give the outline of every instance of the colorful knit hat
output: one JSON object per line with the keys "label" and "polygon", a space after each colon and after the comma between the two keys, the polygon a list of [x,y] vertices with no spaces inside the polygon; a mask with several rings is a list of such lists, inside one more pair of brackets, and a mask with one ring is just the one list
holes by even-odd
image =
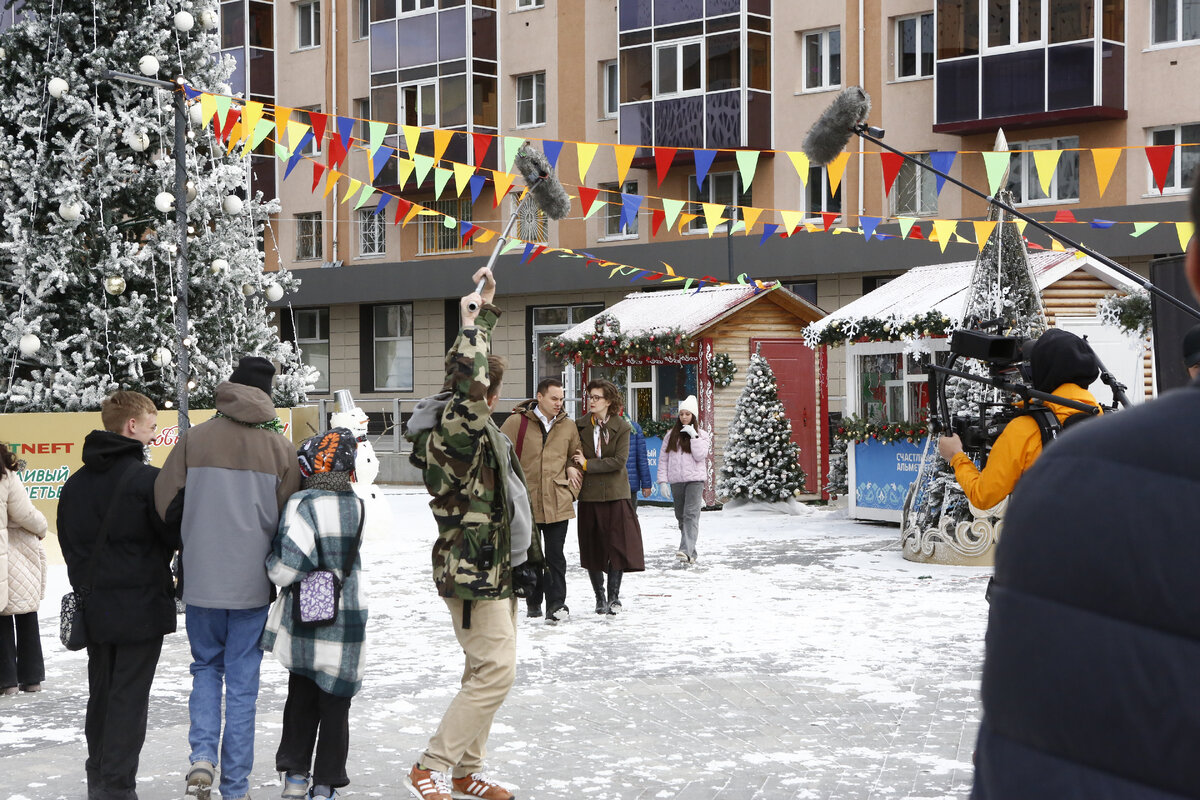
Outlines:
{"label": "colorful knit hat", "polygon": [[305,478],[324,473],[348,473],[354,471],[357,448],[357,443],[354,435],[348,428],[333,428],[325,433],[306,439],[301,445],[298,451],[298,459],[301,473]]}

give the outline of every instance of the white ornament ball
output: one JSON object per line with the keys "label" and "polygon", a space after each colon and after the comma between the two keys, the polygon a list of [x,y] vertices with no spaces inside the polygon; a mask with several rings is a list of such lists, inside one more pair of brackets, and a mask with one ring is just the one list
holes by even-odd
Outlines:
{"label": "white ornament ball", "polygon": [[70,222],[78,220],[82,213],[82,209],[79,203],[71,201],[63,201],[58,208],[58,215],[65,221]]}
{"label": "white ornament ball", "polygon": [[124,292],[126,285],[125,279],[119,275],[110,275],[105,278],[104,283],[104,287],[107,292],[112,295],[118,295]]}
{"label": "white ornament ball", "polygon": [[215,275],[226,273],[229,271],[230,266],[228,261],[222,258],[217,258],[212,261],[210,267],[210,272]]}
{"label": "white ornament ball", "polygon": [[218,15],[212,10],[207,8],[200,11],[199,20],[203,28],[209,30],[216,29],[218,22]]}
{"label": "white ornament ball", "polygon": [[57,99],[61,97],[69,91],[69,85],[63,78],[55,77],[49,80],[47,87],[51,96]]}
{"label": "white ornament ball", "polygon": [[230,215],[236,215],[241,213],[243,209],[243,202],[241,198],[236,195],[227,195],[222,202],[222,208],[224,212]]}
{"label": "white ornament ball", "polygon": [[148,135],[144,132],[128,133],[126,140],[132,150],[136,152],[143,152],[148,149],[150,142]]}
{"label": "white ornament ball", "polygon": [[172,363],[173,357],[171,350],[165,347],[160,347],[155,350],[151,356],[151,362],[158,367],[164,367]]}
{"label": "white ornament ball", "polygon": [[196,125],[200,125],[202,122],[203,113],[201,103],[198,100],[189,107],[189,118],[192,124]]}
{"label": "white ornament ball", "polygon": [[39,351],[41,346],[40,339],[34,334],[30,333],[22,336],[19,342],[19,349],[22,355],[28,357],[32,356]]}
{"label": "white ornament ball", "polygon": [[160,66],[158,59],[152,55],[144,55],[139,59],[138,66],[141,73],[146,76],[154,76],[158,73]]}
{"label": "white ornament ball", "polygon": [[243,294],[248,297],[253,295],[256,290],[254,286],[249,283],[245,283],[242,288]]}
{"label": "white ornament ball", "polygon": [[157,194],[154,201],[156,209],[163,213],[167,213],[173,210],[175,205],[175,198],[172,193],[164,191]]}
{"label": "white ornament ball", "polygon": [[281,300],[284,295],[284,290],[278,283],[272,283],[265,289],[265,295],[268,301],[275,302]]}
{"label": "white ornament ball", "polygon": [[194,27],[195,21],[194,17],[188,11],[179,11],[174,16],[173,20],[175,28],[182,32],[188,32]]}
{"label": "white ornament ball", "polygon": [[0,47],[0,61],[2,61],[6,59],[6,50],[2,47]]}
{"label": "white ornament ball", "polygon": [[191,181],[187,181],[186,186],[186,195],[189,202],[195,199],[197,195],[197,190],[194,183]]}

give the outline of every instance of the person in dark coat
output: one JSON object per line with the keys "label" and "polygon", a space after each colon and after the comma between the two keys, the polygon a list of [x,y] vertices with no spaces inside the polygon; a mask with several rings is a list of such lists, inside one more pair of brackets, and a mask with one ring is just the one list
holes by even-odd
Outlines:
{"label": "person in dark coat", "polygon": [[[1012,496],[996,555],[982,682],[983,715],[978,738],[973,796],[974,800],[1177,800],[1200,797],[1200,662],[1200,595],[1195,589],[1200,553],[1195,521],[1200,514],[1200,428],[1200,380],[1156,400],[1067,430],[1028,471]],[[1194,293],[1200,298],[1200,251],[1194,238],[1187,253],[1186,271]],[[1192,190],[1192,215],[1200,229],[1197,189]]]}
{"label": "person in dark coat", "polygon": [[629,454],[626,465],[630,488],[631,504],[636,515],[637,506],[640,493],[642,497],[649,497],[652,492],[653,484],[648,459],[644,433],[640,425],[629,417],[628,414],[622,413],[623,418],[630,423],[631,427]]}
{"label": "person in dark coat", "polygon": [[[57,533],[74,592],[85,593],[89,692],[85,725],[88,753],[85,764],[89,800],[136,800],[136,772],[146,733],[150,690],[165,635],[177,629],[170,561],[179,544],[179,529],[163,523],[155,511],[153,491],[158,469],[144,463],[144,450],[155,436],[157,412],[150,398],[133,391],[118,391],[105,399],[100,412],[105,429],[90,432],[85,439],[82,452],[83,466],[64,483],[58,504]],[[105,543],[97,550],[97,539],[110,508],[114,514]],[[131,474],[118,495],[118,484],[128,470]]]}

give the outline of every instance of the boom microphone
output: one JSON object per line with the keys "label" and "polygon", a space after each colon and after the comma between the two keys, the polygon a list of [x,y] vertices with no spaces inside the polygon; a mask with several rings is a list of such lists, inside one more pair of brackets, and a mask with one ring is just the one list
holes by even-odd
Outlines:
{"label": "boom microphone", "polygon": [[802,144],[802,149],[811,162],[819,166],[833,161],[843,150],[858,126],[865,123],[871,109],[871,101],[866,92],[859,86],[851,86],[843,90],[835,100],[810,128]]}
{"label": "boom microphone", "polygon": [[524,177],[535,204],[551,219],[560,220],[569,215],[571,206],[569,196],[554,176],[552,167],[544,155],[526,144],[520,148],[515,159],[515,165]]}

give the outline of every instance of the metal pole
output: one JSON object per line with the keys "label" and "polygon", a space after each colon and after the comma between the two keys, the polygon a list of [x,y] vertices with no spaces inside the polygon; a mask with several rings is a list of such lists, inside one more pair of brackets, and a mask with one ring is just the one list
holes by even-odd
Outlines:
{"label": "metal pole", "polygon": [[189,427],[188,406],[189,356],[187,344],[188,334],[188,281],[189,275],[187,251],[188,225],[186,179],[186,137],[188,117],[184,93],[181,84],[175,91],[175,127],[174,142],[176,167],[175,180],[175,200],[178,235],[176,259],[176,290],[175,321],[177,333],[176,342],[178,424],[180,436],[185,434]]}
{"label": "metal pole", "polygon": [[990,196],[911,156],[886,144],[879,138],[871,134],[869,126],[859,124],[853,130],[858,136],[931,172],[1003,210],[1068,245],[1096,259],[1148,291],[1153,293],[1195,318],[1200,320],[1200,310],[1191,307],[1130,269],[1080,243],[1072,240],[1039,221],[1021,212],[997,198]]}

